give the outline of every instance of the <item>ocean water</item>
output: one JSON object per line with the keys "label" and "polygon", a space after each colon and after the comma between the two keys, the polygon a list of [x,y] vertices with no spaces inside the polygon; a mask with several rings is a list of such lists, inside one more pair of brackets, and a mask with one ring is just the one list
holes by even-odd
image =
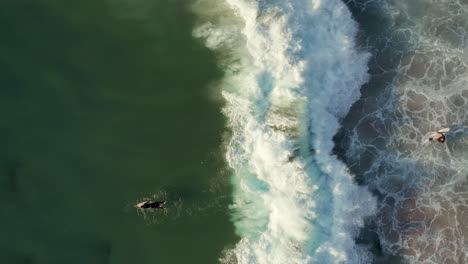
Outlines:
{"label": "ocean water", "polygon": [[[223,248],[237,240],[227,210],[231,191],[221,149],[224,123],[220,102],[211,86],[222,75],[211,52],[199,41],[192,37],[194,18],[186,1],[82,1],[74,2],[46,0],[42,1],[1,1],[0,8],[1,43],[0,48],[0,208],[0,264],[53,264],[74,263],[78,264],[131,263],[147,264],[162,263],[216,263]],[[168,210],[145,213],[132,206],[146,198],[168,199]]]}
{"label": "ocean water", "polygon": [[[231,219],[241,240],[222,254],[221,263],[468,263],[467,240],[468,230],[464,224],[468,219],[467,150],[467,74],[466,39],[468,3],[459,0],[431,1],[375,0],[326,1],[316,0],[265,1],[231,0],[222,1],[202,0],[193,6],[199,21],[192,34],[204,41],[207,48],[214,50],[225,75],[219,85],[226,104],[223,109],[231,135],[226,145],[226,158],[232,170],[233,197]],[[446,144],[429,144],[428,137],[434,130],[450,126]]]}
{"label": "ocean water", "polygon": [[[238,0],[82,1],[74,3],[51,1],[7,1],[1,4],[0,15],[2,38],[0,45],[0,121],[0,203],[2,207],[0,263],[220,263],[224,264],[375,263],[467,263],[468,177],[468,60],[467,56],[468,3],[462,0]],[[168,210],[151,212],[134,209],[133,205],[146,199],[169,200]],[[426,139],[433,131],[449,126],[446,144],[431,143]]]}
{"label": "ocean water", "polygon": [[[468,165],[467,108],[468,91],[466,85],[468,80],[465,32],[468,28],[467,3],[463,1],[373,1],[367,3],[356,1],[349,4],[358,21],[364,25],[361,41],[367,45],[374,55],[370,65],[371,80],[362,89],[363,96],[352,108],[344,123],[341,144],[341,154],[351,169],[374,193],[378,200],[378,212],[369,224],[379,239],[379,258],[384,264],[390,258],[405,263],[468,263],[467,242],[468,229],[464,223],[468,220],[467,187]],[[447,135],[447,144],[430,144],[427,139],[431,131],[450,126],[451,130]]]}

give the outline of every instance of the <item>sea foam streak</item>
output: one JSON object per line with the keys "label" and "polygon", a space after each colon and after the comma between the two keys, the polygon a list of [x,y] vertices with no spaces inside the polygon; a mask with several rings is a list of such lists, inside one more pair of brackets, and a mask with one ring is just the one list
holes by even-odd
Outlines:
{"label": "sea foam streak", "polygon": [[357,29],[346,6],[339,0],[321,1],[262,1],[228,0],[224,4],[206,0],[198,3],[194,8],[200,19],[200,26],[194,30],[194,36],[204,38],[208,47],[218,51],[226,74],[222,84],[222,93],[227,105],[223,108],[233,135],[228,145],[227,160],[236,173],[233,179],[234,188],[233,219],[237,232],[243,239],[225,255],[223,262],[229,262],[233,257],[240,263],[364,263],[368,261],[368,254],[356,245],[354,239],[365,215],[373,214],[375,201],[367,190],[356,185],[346,167],[331,154],[333,143],[332,138],[339,127],[339,121],[347,112],[354,101],[358,99],[360,86],[367,80],[367,66],[368,54],[357,50],[354,41]]}

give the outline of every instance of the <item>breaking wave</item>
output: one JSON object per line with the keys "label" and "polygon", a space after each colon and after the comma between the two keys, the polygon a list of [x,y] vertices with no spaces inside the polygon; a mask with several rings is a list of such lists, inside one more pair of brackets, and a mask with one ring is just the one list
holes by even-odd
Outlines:
{"label": "breaking wave", "polygon": [[368,263],[372,259],[367,249],[356,244],[355,239],[364,222],[364,217],[374,213],[376,206],[375,200],[368,190],[355,184],[354,177],[345,165],[332,152],[334,145],[333,138],[340,127],[340,122],[360,95],[360,87],[368,80],[367,67],[369,54],[357,47],[355,40],[358,28],[345,4],[337,0],[322,1],[318,0],[264,1],[232,0],[221,1],[203,0],[193,6],[200,22],[193,32],[195,37],[203,39],[207,47],[216,51],[225,76],[220,85],[225,103],[224,110],[231,136],[227,144],[226,158],[233,171],[234,200],[232,206],[232,220],[241,239],[234,247],[226,252],[221,261],[227,263]]}

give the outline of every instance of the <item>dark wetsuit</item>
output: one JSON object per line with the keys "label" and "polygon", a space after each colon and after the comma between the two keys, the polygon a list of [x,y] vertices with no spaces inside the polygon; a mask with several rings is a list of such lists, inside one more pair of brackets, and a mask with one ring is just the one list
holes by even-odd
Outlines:
{"label": "dark wetsuit", "polygon": [[158,201],[154,202],[147,202],[140,206],[140,208],[146,208],[144,209],[151,208],[156,208],[161,209],[166,207],[162,206],[166,203],[165,202],[161,202]]}

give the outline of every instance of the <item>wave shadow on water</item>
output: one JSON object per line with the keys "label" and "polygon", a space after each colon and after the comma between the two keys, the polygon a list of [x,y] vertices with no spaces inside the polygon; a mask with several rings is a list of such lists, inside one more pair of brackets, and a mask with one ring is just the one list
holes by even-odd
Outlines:
{"label": "wave shadow on water", "polygon": [[[352,13],[354,18],[360,26],[360,30],[358,34],[358,45],[368,50],[372,55],[368,65],[370,78],[368,82],[361,87],[361,98],[353,104],[349,113],[359,113],[363,114],[367,111],[374,111],[377,109],[368,109],[373,106],[367,103],[368,98],[374,96],[380,92],[385,92],[387,86],[393,82],[394,78],[398,75],[397,70],[400,63],[398,59],[402,54],[391,52],[395,50],[407,50],[404,42],[398,43],[398,47],[389,46],[389,39],[382,38],[380,32],[383,31],[389,31],[391,27],[391,23],[380,8],[372,5],[369,1],[352,1],[344,1]],[[366,246],[374,256],[374,263],[404,263],[403,258],[399,256],[386,253],[380,240],[376,225],[375,218],[371,216],[364,219],[365,224],[356,240],[357,244]],[[333,152],[348,165],[351,165],[346,154],[350,139],[353,140],[347,133],[347,128],[352,127],[358,120],[355,118],[361,118],[359,114],[352,115],[348,114],[342,121],[342,127],[334,138],[335,145]],[[357,183],[361,185],[365,185],[367,181],[361,172],[353,166],[349,167],[354,176]],[[379,198],[379,195],[374,191],[374,195]],[[369,23],[372,21],[379,21],[379,23]],[[380,205],[382,200],[378,199]]]}

